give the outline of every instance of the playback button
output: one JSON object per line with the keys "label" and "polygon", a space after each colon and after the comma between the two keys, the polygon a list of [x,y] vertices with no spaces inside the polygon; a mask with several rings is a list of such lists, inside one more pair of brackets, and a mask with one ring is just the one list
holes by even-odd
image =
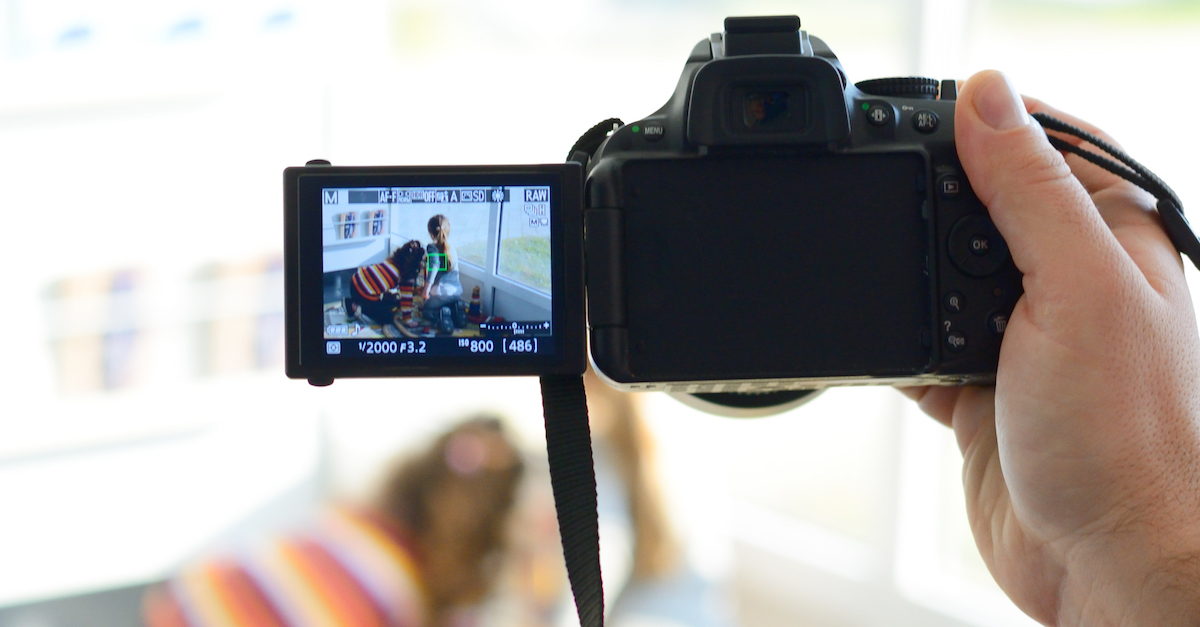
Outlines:
{"label": "playback button", "polygon": [[963,183],[960,177],[956,175],[944,175],[938,179],[937,186],[937,191],[940,197],[945,200],[953,200],[958,198],[962,195],[963,189]]}

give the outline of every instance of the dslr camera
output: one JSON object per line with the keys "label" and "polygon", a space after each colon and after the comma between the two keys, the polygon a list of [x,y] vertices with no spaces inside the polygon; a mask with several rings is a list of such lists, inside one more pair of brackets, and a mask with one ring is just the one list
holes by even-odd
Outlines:
{"label": "dslr camera", "polygon": [[564,165],[451,167],[334,167],[322,161],[284,171],[288,376],[326,385],[337,377],[579,374],[588,355],[603,379],[624,390],[660,390],[693,394],[792,393],[838,385],[912,385],[992,382],[1008,317],[1021,293],[1021,275],[961,169],[954,146],[955,81],[907,77],[851,82],[830,46],[801,30],[798,16],[727,18],[724,29],[693,47],[672,98],[658,111],[633,123],[603,122],[579,140]]}

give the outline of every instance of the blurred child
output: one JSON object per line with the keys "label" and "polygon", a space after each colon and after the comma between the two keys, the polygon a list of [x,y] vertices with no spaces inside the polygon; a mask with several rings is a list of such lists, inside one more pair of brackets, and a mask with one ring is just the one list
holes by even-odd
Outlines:
{"label": "blurred child", "polygon": [[143,602],[147,627],[296,627],[314,625],[333,627],[457,627],[471,624],[468,608],[480,602],[491,588],[505,543],[505,529],[524,464],[495,418],[476,418],[441,436],[429,449],[393,470],[375,503],[366,507],[338,506],[330,508],[313,528],[231,555],[208,557],[188,567],[166,585],[153,589]]}

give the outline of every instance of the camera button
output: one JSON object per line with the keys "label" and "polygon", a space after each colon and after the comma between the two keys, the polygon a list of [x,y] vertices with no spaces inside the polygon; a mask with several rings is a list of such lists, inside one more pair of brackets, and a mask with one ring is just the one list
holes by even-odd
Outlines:
{"label": "camera button", "polygon": [[955,175],[946,175],[939,178],[937,186],[938,192],[941,198],[947,200],[957,199],[962,194],[963,188],[962,182],[959,176]]}
{"label": "camera button", "polygon": [[960,293],[956,291],[951,291],[946,294],[943,301],[943,304],[946,310],[952,313],[961,313],[965,308],[965,297]]}
{"label": "camera button", "polygon": [[872,126],[880,127],[891,126],[894,122],[894,112],[892,106],[886,103],[872,102],[874,103],[865,103],[865,114],[868,121]]}
{"label": "camera button", "polygon": [[960,219],[950,230],[948,242],[948,253],[953,264],[965,274],[975,277],[984,277],[996,273],[1010,258],[1008,247],[986,214],[971,214]]}
{"label": "camera button", "polygon": [[913,128],[919,132],[926,134],[931,134],[937,130],[940,120],[935,112],[927,110],[920,110],[913,114],[912,122]]}
{"label": "camera button", "polygon": [[945,79],[940,82],[939,98],[940,100],[949,101],[953,101],[957,99],[957,81],[953,79]]}
{"label": "camera button", "polygon": [[1003,336],[1006,330],[1009,318],[1009,314],[997,311],[989,315],[987,321],[987,328],[994,334],[998,336]]}
{"label": "camera button", "polygon": [[988,237],[983,234],[975,234],[970,237],[969,244],[969,249],[972,254],[981,257],[990,253],[992,247]]}
{"label": "camera button", "polygon": [[945,342],[946,346],[951,352],[958,353],[962,352],[967,347],[967,336],[963,333],[959,331],[952,331],[946,335]]}
{"label": "camera button", "polygon": [[641,134],[646,141],[655,142],[662,139],[665,134],[665,127],[663,124],[656,122],[648,122],[643,125]]}

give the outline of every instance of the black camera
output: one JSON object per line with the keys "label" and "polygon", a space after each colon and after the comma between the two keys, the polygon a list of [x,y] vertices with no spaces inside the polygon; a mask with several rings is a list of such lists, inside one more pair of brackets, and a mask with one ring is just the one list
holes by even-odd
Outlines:
{"label": "black camera", "polygon": [[344,376],[559,374],[583,372],[585,355],[585,302],[592,360],[601,375],[622,389],[696,393],[773,392],[850,384],[938,384],[992,381],[1007,319],[1021,293],[1021,279],[1000,236],[962,173],[954,147],[955,82],[920,78],[877,79],[852,84],[829,46],[800,29],[799,17],[727,18],[724,29],[693,48],[673,97],[656,113],[631,124],[601,126],[580,140],[564,165],[471,167],[334,167],[321,163],[285,170],[288,375],[322,384]]}

